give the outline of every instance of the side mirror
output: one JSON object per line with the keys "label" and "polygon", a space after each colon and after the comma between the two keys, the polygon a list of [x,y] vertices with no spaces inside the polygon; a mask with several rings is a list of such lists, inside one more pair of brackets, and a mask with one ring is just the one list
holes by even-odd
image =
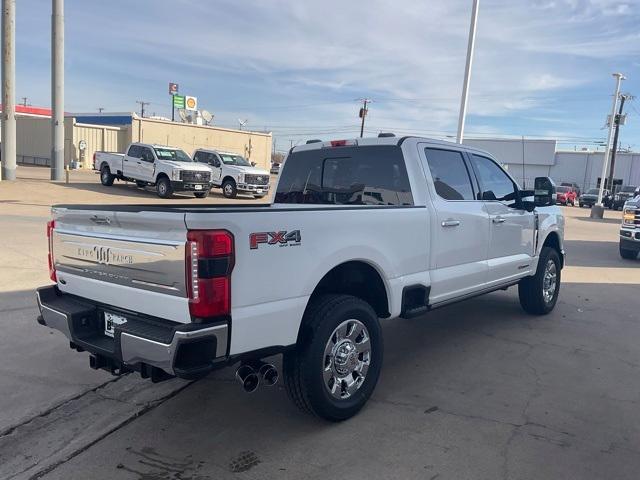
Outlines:
{"label": "side mirror", "polygon": [[556,186],[552,179],[548,177],[536,177],[534,181],[534,203],[536,207],[550,206],[556,204]]}
{"label": "side mirror", "polygon": [[254,167],[256,166],[256,162],[251,162],[251,166]]}
{"label": "side mirror", "polygon": [[531,212],[537,207],[551,206],[556,204],[556,184],[548,177],[536,177],[534,183],[534,190],[523,190],[519,191],[520,205],[524,210]]}

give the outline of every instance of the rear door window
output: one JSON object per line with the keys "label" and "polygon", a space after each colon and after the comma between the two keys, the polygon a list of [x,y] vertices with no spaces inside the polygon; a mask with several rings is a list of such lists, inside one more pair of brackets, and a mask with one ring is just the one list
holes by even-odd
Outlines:
{"label": "rear door window", "polygon": [[328,204],[341,205],[414,205],[408,177],[401,149],[397,146],[383,146],[324,148],[291,153],[282,171],[275,198],[275,203]]}
{"label": "rear door window", "polygon": [[127,155],[132,158],[140,158],[141,156],[141,147],[137,145],[132,145],[129,149]]}
{"label": "rear door window", "polygon": [[438,196],[446,200],[474,200],[474,194],[470,175],[461,152],[457,151],[429,148],[425,148],[425,152],[436,192]]}

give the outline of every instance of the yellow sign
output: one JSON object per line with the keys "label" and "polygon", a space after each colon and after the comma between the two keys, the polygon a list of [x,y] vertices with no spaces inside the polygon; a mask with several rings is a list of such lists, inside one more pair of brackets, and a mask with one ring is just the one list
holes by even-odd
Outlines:
{"label": "yellow sign", "polygon": [[185,108],[186,110],[195,111],[197,110],[197,97],[190,96],[186,96],[185,99]]}

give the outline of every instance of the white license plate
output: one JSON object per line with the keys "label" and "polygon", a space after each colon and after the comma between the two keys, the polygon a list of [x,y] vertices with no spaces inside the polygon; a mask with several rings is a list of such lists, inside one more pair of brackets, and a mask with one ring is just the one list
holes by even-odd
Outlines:
{"label": "white license plate", "polygon": [[114,329],[115,325],[121,325],[127,322],[127,318],[108,312],[104,312],[104,332],[106,336],[114,337]]}
{"label": "white license plate", "polygon": [[202,185],[195,185],[195,190],[202,190]]}

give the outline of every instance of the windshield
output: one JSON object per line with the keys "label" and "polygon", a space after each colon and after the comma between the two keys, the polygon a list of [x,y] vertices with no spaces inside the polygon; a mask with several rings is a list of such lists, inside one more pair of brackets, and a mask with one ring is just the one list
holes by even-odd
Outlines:
{"label": "windshield", "polygon": [[599,194],[599,189],[593,188],[595,189],[591,189],[586,193],[590,194],[597,195]]}
{"label": "windshield", "polygon": [[183,151],[178,149],[160,148],[156,147],[154,150],[158,159],[175,161],[186,162],[192,162],[192,159]]}
{"label": "windshield", "polygon": [[631,193],[635,192],[636,187],[632,186],[624,186],[621,190],[621,192]]}
{"label": "windshield", "polygon": [[557,187],[557,192],[564,193],[570,192],[571,190],[571,189],[567,187],[566,187],[561,186]]}
{"label": "windshield", "polygon": [[239,155],[225,154],[220,154],[222,161],[225,165],[250,166],[252,165],[243,157]]}

